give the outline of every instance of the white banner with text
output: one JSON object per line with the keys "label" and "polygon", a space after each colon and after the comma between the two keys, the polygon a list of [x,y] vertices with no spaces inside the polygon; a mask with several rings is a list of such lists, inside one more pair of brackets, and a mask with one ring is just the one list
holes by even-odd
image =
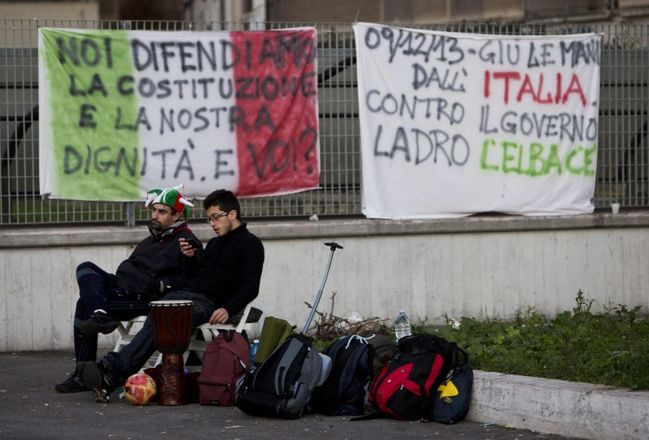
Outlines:
{"label": "white banner with text", "polygon": [[360,23],[354,26],[357,58],[363,185],[363,213],[369,218],[451,218],[486,212],[531,215],[592,213],[597,159],[598,114],[601,36],[596,34],[520,37],[436,32]]}

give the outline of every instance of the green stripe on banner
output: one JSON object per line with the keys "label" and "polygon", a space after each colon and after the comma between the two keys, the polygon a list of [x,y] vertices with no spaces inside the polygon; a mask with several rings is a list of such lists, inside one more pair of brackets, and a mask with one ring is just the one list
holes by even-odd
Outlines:
{"label": "green stripe on banner", "polygon": [[138,101],[133,93],[122,94],[119,90],[120,79],[128,79],[121,83],[131,89],[134,70],[130,52],[128,33],[119,31],[74,31],[48,29],[43,31],[43,52],[48,74],[49,96],[49,108],[40,110],[51,111],[53,154],[56,176],[53,197],[84,200],[136,200],[140,198],[139,183],[141,163],[138,131],[133,127],[120,126],[119,121],[136,121]]}

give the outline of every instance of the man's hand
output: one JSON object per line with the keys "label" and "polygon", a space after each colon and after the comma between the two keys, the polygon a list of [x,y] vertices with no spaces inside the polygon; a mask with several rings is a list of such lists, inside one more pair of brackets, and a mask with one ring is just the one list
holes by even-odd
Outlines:
{"label": "man's hand", "polygon": [[225,308],[219,308],[214,311],[209,320],[210,325],[211,324],[222,324],[226,323],[229,318],[229,314]]}
{"label": "man's hand", "polygon": [[193,257],[196,253],[196,248],[192,246],[192,244],[188,242],[186,238],[182,237],[178,239],[180,245],[180,249],[184,256],[188,257],[189,258]]}

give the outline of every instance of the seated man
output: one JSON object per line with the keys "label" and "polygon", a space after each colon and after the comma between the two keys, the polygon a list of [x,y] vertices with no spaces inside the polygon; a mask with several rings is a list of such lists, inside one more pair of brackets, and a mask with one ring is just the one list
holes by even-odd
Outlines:
{"label": "seated man", "polygon": [[[185,257],[185,285],[183,290],[172,292],[164,296],[161,300],[189,300],[193,302],[192,325],[197,326],[208,322],[212,324],[223,323],[240,311],[258,295],[264,259],[264,247],[260,240],[247,230],[246,224],[241,221],[239,202],[232,192],[224,190],[217,190],[208,195],[203,204],[207,215],[207,220],[217,236],[209,241],[202,255],[190,246],[184,239],[180,239],[180,248]],[[110,352],[98,362],[88,362],[82,368],[81,374],[83,383],[94,391],[98,402],[107,402],[112,391],[123,384],[128,377],[138,371],[156,350],[152,333],[152,324],[150,316],[130,343],[117,352]]]}
{"label": "seated man", "polygon": [[[192,239],[200,249],[193,250],[198,255],[202,254],[202,247],[184,220],[188,211],[186,205],[192,206],[179,192],[177,188],[162,190],[155,190],[149,193],[147,206],[151,206],[151,220],[149,226],[150,235],[138,244],[130,256],[118,266],[116,274],[107,273],[91,262],[84,262],[77,267],[76,276],[79,289],[79,298],[76,305],[73,328],[75,356],[77,364],[96,360],[98,333],[111,333],[118,325],[118,320],[127,320],[148,313],[148,303],[161,297],[166,291],[181,288],[184,257],[178,245],[178,238]],[[87,390],[80,379],[78,366],[67,379],[54,387],[57,391],[67,393]]]}

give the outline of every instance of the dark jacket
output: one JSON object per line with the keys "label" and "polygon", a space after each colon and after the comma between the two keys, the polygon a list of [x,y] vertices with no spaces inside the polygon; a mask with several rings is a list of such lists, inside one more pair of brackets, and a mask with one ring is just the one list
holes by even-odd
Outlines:
{"label": "dark jacket", "polygon": [[196,256],[188,260],[187,275],[185,290],[201,293],[214,302],[217,307],[224,307],[230,316],[234,316],[258,295],[264,259],[264,248],[262,242],[253,234],[248,231],[245,223],[221,237],[215,237],[208,242],[203,256]]}
{"label": "dark jacket", "polygon": [[[118,285],[128,291],[133,293],[144,294],[149,300],[157,300],[167,291],[181,289],[185,283],[182,277],[184,260],[177,238],[196,238],[185,222],[175,223],[171,228],[160,233],[150,228],[151,235],[138,244],[127,260],[123,261],[118,267],[116,272]],[[197,251],[202,254],[202,248]]]}

